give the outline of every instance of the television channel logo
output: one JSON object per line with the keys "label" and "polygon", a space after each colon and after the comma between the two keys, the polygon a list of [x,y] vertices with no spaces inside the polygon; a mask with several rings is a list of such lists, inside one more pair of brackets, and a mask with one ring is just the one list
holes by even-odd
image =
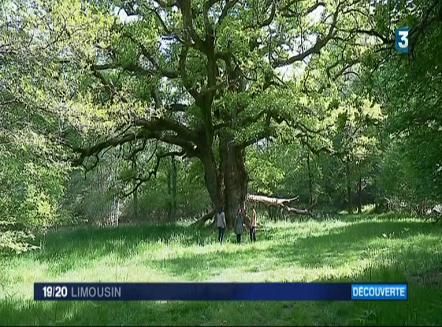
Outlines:
{"label": "television channel logo", "polygon": [[408,36],[409,30],[408,26],[396,29],[395,34],[395,49],[401,52],[408,53],[409,51],[409,47]]}

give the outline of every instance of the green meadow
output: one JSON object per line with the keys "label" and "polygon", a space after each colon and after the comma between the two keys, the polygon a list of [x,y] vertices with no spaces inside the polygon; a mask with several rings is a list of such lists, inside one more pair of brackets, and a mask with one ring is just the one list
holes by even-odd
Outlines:
{"label": "green meadow", "polygon": [[[42,247],[34,252],[0,258],[0,325],[254,325],[442,325],[442,228],[418,219],[389,216],[350,216],[322,221],[268,223],[258,231],[258,241],[252,244],[244,234],[244,243],[237,246],[234,233],[228,231],[224,245],[217,244],[215,230],[182,225],[166,225],[126,226],[111,228],[81,228],[51,232],[35,240]],[[88,301],[66,302],[33,302],[33,283],[44,281],[89,282],[140,282],[195,281],[240,282],[312,282],[326,281],[377,282],[409,282],[409,300],[405,302],[188,302],[110,302]]]}

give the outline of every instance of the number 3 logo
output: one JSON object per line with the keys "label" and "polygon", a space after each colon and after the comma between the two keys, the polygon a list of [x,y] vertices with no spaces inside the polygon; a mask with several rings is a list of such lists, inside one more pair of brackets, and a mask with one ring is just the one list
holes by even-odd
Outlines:
{"label": "number 3 logo", "polygon": [[399,36],[401,36],[400,41],[403,41],[398,43],[399,47],[403,48],[407,48],[408,46],[408,31],[399,31]]}
{"label": "number 3 logo", "polygon": [[408,45],[409,47],[408,38],[408,27],[409,26],[397,29],[396,28],[395,37],[395,44],[396,50],[400,51],[401,52],[408,53]]}

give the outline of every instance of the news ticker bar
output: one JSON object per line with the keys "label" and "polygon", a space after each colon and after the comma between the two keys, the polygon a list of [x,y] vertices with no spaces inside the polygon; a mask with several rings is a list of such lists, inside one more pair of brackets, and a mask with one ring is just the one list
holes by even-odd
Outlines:
{"label": "news ticker bar", "polygon": [[398,284],[372,283],[368,284],[342,283],[184,283],[56,283],[50,283],[34,283],[34,300],[43,301],[103,300],[112,301],[160,301],[288,301],[340,301],[363,300],[408,300],[408,283]]}

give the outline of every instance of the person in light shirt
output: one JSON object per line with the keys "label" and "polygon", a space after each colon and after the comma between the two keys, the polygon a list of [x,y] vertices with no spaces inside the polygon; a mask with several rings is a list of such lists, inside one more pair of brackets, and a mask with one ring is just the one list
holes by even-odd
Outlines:
{"label": "person in light shirt", "polygon": [[216,227],[218,227],[219,232],[218,237],[218,241],[222,244],[225,231],[226,227],[225,212],[224,214],[223,209],[221,206],[218,210],[218,211],[215,216],[215,219]]}

